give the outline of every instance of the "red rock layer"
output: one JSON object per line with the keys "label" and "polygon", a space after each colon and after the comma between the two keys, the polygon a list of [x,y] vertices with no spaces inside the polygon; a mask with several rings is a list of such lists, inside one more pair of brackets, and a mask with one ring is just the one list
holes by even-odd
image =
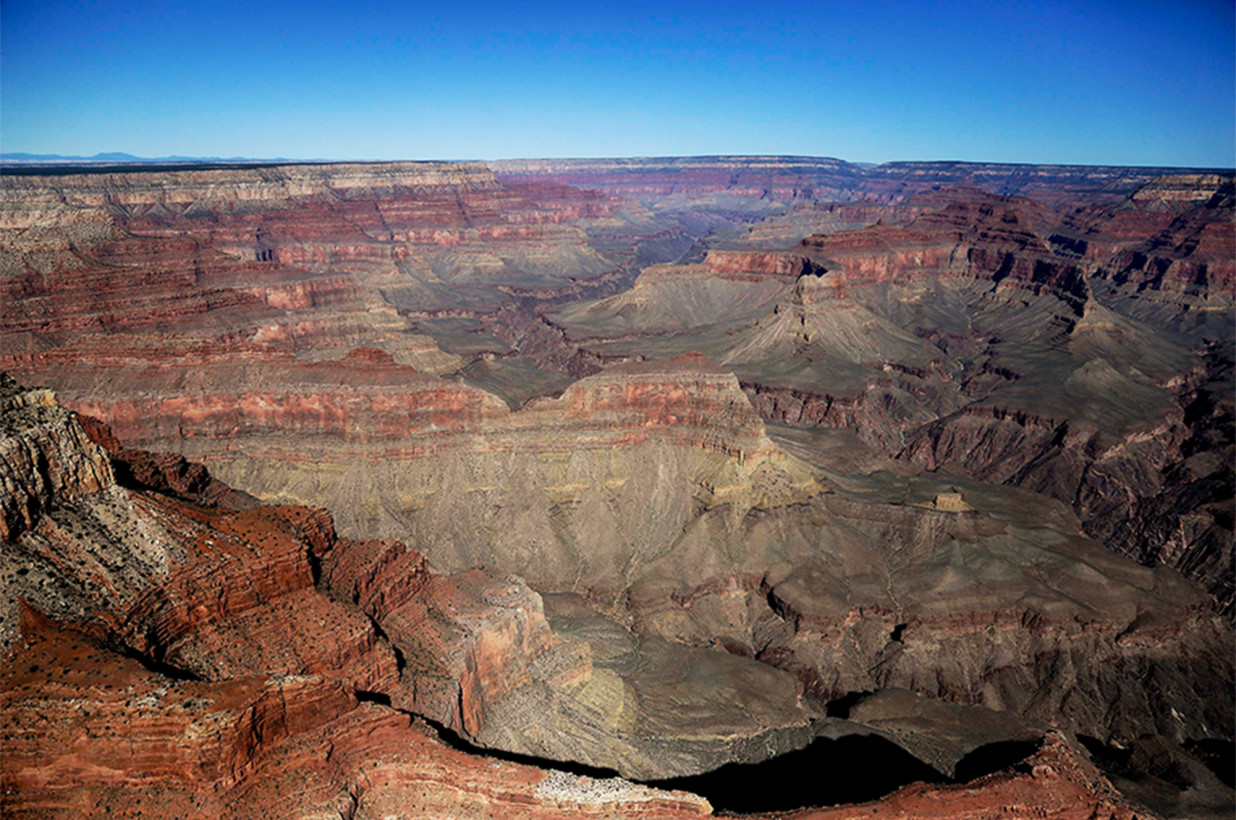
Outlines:
{"label": "red rock layer", "polygon": [[792,280],[807,273],[814,273],[818,272],[808,255],[780,252],[736,251],[709,251],[700,267],[700,273],[719,274],[726,278],[769,277],[780,277]]}
{"label": "red rock layer", "polygon": [[541,160],[512,160],[493,163],[498,179],[512,182],[529,182],[547,180],[586,189],[594,189],[642,201],[655,201],[677,195],[695,198],[723,192],[735,196],[756,199],[770,195],[779,199],[804,197],[832,200],[847,199],[846,192],[858,180],[858,167],[841,160],[826,158],[792,157],[686,157],[657,159]]}
{"label": "red rock layer", "polygon": [[[60,482],[27,530],[5,545],[5,592],[16,596],[20,622],[5,632],[0,777],[6,815],[73,816],[151,811],[179,816],[285,816],[332,809],[363,814],[371,804],[425,812],[422,816],[520,815],[545,809],[551,816],[583,817],[610,812],[671,817],[708,812],[706,801],[625,784],[607,785],[519,766],[478,761],[444,747],[427,729],[388,707],[361,706],[355,691],[436,713],[463,732],[480,730],[487,707],[525,683],[528,665],[551,638],[538,598],[519,582],[498,582],[479,572],[453,579],[431,578],[424,558],[397,542],[354,542],[337,538],[329,514],[301,507],[204,508],[170,481],[160,494],[108,485],[91,492]],[[5,427],[35,441],[47,425],[16,425],[33,406],[77,433],[76,446],[100,457],[71,414],[51,402],[48,391],[18,392],[5,408]],[[349,598],[380,617],[391,633],[425,653],[400,657]],[[340,601],[315,585],[316,567],[322,566]],[[121,450],[128,463],[151,461],[150,455]],[[109,431],[93,424],[96,438],[115,447]]]}
{"label": "red rock layer", "polygon": [[[109,354],[116,369],[105,375],[81,371],[69,374],[70,351],[29,358],[19,372],[63,367],[63,381],[73,394],[87,394],[98,386],[100,398],[65,403],[85,415],[105,419],[119,437],[148,447],[191,439],[249,440],[269,436],[321,436],[345,449],[326,457],[342,459],[347,445],[388,444],[381,457],[420,458],[452,448],[482,446],[490,452],[511,447],[510,435],[538,438],[537,449],[628,446],[659,436],[686,445],[755,457],[764,449],[762,422],[745,407],[733,376],[697,354],[669,362],[623,365],[571,386],[560,400],[543,400],[513,415],[499,399],[481,391],[362,354],[337,362],[305,362],[288,356],[236,366],[232,357],[244,355],[244,345],[223,350],[203,345],[194,352],[205,360],[186,381],[173,347],[155,343]],[[264,389],[267,384],[288,385],[282,390]],[[485,434],[484,444],[473,437]]]}
{"label": "red rock layer", "polygon": [[192,462],[175,453],[160,454],[126,448],[117,440],[108,426],[99,420],[88,416],[79,416],[77,420],[90,440],[107,450],[118,482],[124,485],[140,487],[187,500],[204,507],[224,507],[230,509],[247,509],[257,505],[257,500],[231,488],[211,476],[203,465]]}
{"label": "red rock layer", "polygon": [[675,818],[708,815],[708,804],[697,797],[623,784],[616,786],[471,755],[445,746],[427,726],[389,708],[359,702],[349,687],[324,676],[255,676],[215,682],[172,681],[108,651],[80,635],[49,624],[28,625],[24,641],[5,657],[0,725],[0,788],[6,817],[174,816],[178,817],[297,816],[333,812],[346,817],[399,815],[432,818],[502,817],[586,818],[607,816]]}
{"label": "red rock layer", "polygon": [[[11,360],[16,373],[55,372],[65,392],[94,398],[67,402],[82,413],[105,419],[119,437],[139,445],[164,447],[181,438],[235,438],[266,433],[333,436],[342,441],[385,441],[422,433],[432,442],[433,437],[473,429],[489,416],[506,414],[506,406],[494,397],[463,385],[422,374],[411,367],[364,355],[314,362],[272,352],[247,342],[221,345],[170,338],[125,336],[115,341],[75,344],[54,352]],[[101,360],[106,369],[92,370],[75,366],[77,362]]]}
{"label": "red rock layer", "polygon": [[1118,285],[1170,294],[1190,294],[1203,297],[1236,298],[1236,231],[1231,214],[1236,201],[1231,175],[1167,175],[1135,191],[1119,204],[1078,210],[1065,219],[1051,239],[1062,252],[1079,254],[1092,265],[1098,275]]}
{"label": "red rock layer", "polygon": [[423,714],[464,736],[477,737],[486,722],[486,703],[495,703],[531,681],[529,667],[554,641],[539,598],[518,579],[498,579],[480,570],[446,578],[429,574],[425,558],[396,541],[346,542],[327,561],[323,580],[344,595],[351,594],[358,606],[377,622],[400,650],[404,665],[401,688],[392,694],[395,705]]}
{"label": "red rock layer", "polygon": [[[880,221],[858,229],[839,230],[807,237],[793,250],[711,250],[699,266],[679,266],[684,274],[717,275],[729,279],[785,278],[791,281],[805,275],[824,276],[822,281],[841,298],[854,286],[877,284],[908,284],[928,278],[955,277],[977,278],[1040,292],[1046,290],[1078,304],[1086,298],[1083,267],[1072,260],[1056,256],[1045,235],[1059,219],[1041,204],[1022,198],[992,196],[981,191],[955,190],[914,197],[912,205],[883,209],[899,223]],[[673,265],[654,269],[661,276],[674,275]]]}
{"label": "red rock layer", "polygon": [[[528,190],[541,195],[537,205],[495,182],[489,170],[480,164],[393,163],[360,166],[330,165],[192,171],[5,177],[0,193],[5,238],[4,329],[10,333],[109,330],[140,327],[202,327],[203,314],[228,311],[231,325],[286,324],[287,318],[271,312],[335,306],[351,313],[382,303],[369,281],[394,294],[414,284],[408,274],[434,268],[450,279],[451,256],[485,256],[492,273],[505,275],[500,256],[528,257],[569,246],[575,248],[578,276],[605,273],[607,262],[589,253],[582,233],[565,223],[608,213],[613,203],[563,188]],[[440,249],[451,250],[443,260],[428,259]]]}
{"label": "red rock layer", "polygon": [[[326,809],[350,816],[402,810],[426,817],[507,816],[688,816],[709,811],[701,799],[619,783],[600,783],[517,765],[478,760],[440,745],[423,727],[388,707],[358,702],[380,693],[436,712],[466,732],[480,729],[490,705],[525,685],[528,666],[548,645],[550,635],[537,599],[517,582],[497,581],[479,572],[444,580],[428,574],[424,558],[396,542],[353,542],[336,537],[328,514],[303,508],[207,509],[186,500],[111,487],[80,498],[56,496],[56,516],[42,516],[5,553],[31,567],[50,566],[85,589],[76,609],[58,624],[34,609],[50,602],[37,579],[18,574],[10,587],[24,597],[18,634],[5,649],[0,726],[0,784],[6,812],[19,816],[72,816],[152,812],[184,816],[293,815]],[[956,804],[987,812],[993,804],[935,790],[898,796],[912,812]],[[996,799],[1055,805],[1021,777],[1000,779]],[[368,620],[346,604],[349,598],[375,617],[398,643],[421,650],[403,658],[406,674],[400,675],[389,647]],[[830,623],[800,609],[776,586],[768,594],[806,634]],[[1067,778],[1063,785],[1079,804],[1116,805],[1097,792],[1102,783]],[[703,611],[718,588],[677,602]],[[900,639],[913,646],[916,633],[941,626],[906,623]],[[316,563],[324,584],[343,600],[330,599],[313,585]],[[991,625],[959,623],[958,633],[984,634]],[[162,549],[162,564],[133,548]],[[608,405],[604,399],[587,410],[604,419]],[[1148,627],[1132,631],[1131,641],[1147,641]],[[155,570],[134,576],[132,567],[149,563]],[[124,541],[134,527],[141,531],[140,543]],[[1175,632],[1169,625],[1158,638],[1169,641]],[[76,425],[62,409],[47,410]]]}
{"label": "red rock layer", "polygon": [[1082,268],[1058,257],[1013,200],[952,204],[943,209],[922,214],[906,228],[878,225],[855,231],[809,237],[801,244],[806,251],[839,264],[842,275],[824,278],[842,296],[850,285],[878,283],[905,283],[925,277],[962,276],[979,278],[1040,292],[1046,290],[1079,307],[1086,300],[1087,289]]}
{"label": "red rock layer", "polygon": [[617,433],[617,445],[638,444],[657,434],[676,444],[724,453],[744,461],[779,456],[780,452],[767,441],[762,423],[741,396],[735,377],[699,354],[686,354],[668,362],[627,363],[614,366],[571,386],[556,403],[544,402],[541,406],[561,414],[562,422],[578,430]]}

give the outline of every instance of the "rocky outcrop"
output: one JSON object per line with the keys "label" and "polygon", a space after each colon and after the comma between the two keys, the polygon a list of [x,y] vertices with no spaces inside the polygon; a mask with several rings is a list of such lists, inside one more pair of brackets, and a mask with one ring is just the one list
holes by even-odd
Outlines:
{"label": "rocky outcrop", "polygon": [[16,817],[69,817],[142,814],[191,817],[344,815],[381,817],[393,811],[431,818],[490,817],[690,817],[710,814],[707,802],[692,795],[655,790],[621,781],[602,781],[474,756],[444,744],[430,727],[388,707],[359,701],[350,687],[321,676],[254,676],[215,682],[172,680],[115,654],[77,634],[47,625],[28,630],[21,648],[6,658],[3,692],[3,754],[0,758],[0,784],[6,813]]}
{"label": "rocky outcrop", "polygon": [[[1125,201],[1064,215],[1024,199],[971,191],[875,192],[833,232],[782,250],[732,242],[742,224],[818,196],[806,184],[827,169],[753,161],[743,168],[687,162],[643,169],[647,203],[535,181],[495,181],[474,165],[247,171],[3,184],[4,365],[61,389],[74,409],[103,420],[87,437],[71,416],[33,399],[37,445],[9,448],[1,633],[18,652],[37,613],[169,680],[208,687],[287,677],[324,681],[318,747],[353,730],[384,736],[417,711],[476,745],[658,778],[768,757],[838,733],[879,737],[931,759],[943,777],[972,752],[826,716],[864,691],[903,689],[955,709],[987,709],[1129,748],[1165,772],[1173,756],[1232,736],[1230,628],[1187,581],[1104,553],[1085,531],[1129,554],[1186,568],[1223,596],[1230,493],[1223,232],[1225,177],[1161,182]],[[230,811],[283,799],[261,752],[236,764],[259,779],[169,774],[165,783],[202,779]],[[759,415],[786,423],[845,426],[898,461],[825,455],[860,449],[857,441],[802,431],[792,458],[771,440]],[[687,255],[690,264],[650,266],[629,290],[592,303],[542,304],[620,287],[638,263]],[[222,479],[281,507],[261,507],[180,457],[125,450],[120,441],[206,461]],[[70,450],[92,439],[116,454],[106,476]],[[264,714],[274,708],[252,687],[237,709]],[[351,773],[313,766],[360,801]],[[705,252],[686,240],[715,228],[721,239]],[[472,356],[494,367],[445,379]],[[499,397],[474,385],[528,379]],[[281,749],[301,742],[259,722]],[[572,384],[530,364],[585,376]],[[343,538],[331,518],[305,504],[334,507]]]}
{"label": "rocky outcrop", "polygon": [[[197,371],[203,389],[188,392],[177,371],[142,370],[144,383],[167,386],[120,400],[76,402],[79,411],[108,420],[117,435],[144,445],[175,440],[190,457],[204,459],[228,483],[265,498],[297,503],[326,503],[338,510],[345,533],[384,536],[399,534],[434,546],[432,559],[453,572],[481,563],[518,574],[543,590],[568,591],[582,572],[597,588],[622,589],[628,555],[659,551],[697,514],[695,506],[779,504],[814,492],[811,477],[769,443],[733,376],[695,355],[670,362],[622,365],[572,385],[559,399],[540,399],[514,414],[495,396],[392,364],[370,364],[361,369],[288,361],[276,370],[269,365]],[[634,531],[610,545],[621,515],[642,515],[653,504],[665,515],[653,530]],[[652,486],[634,479],[644,469],[659,471],[665,478]],[[74,390],[89,391],[93,375],[83,373]],[[273,382],[297,386],[275,393],[264,387]],[[228,383],[227,393],[212,387]]]}
{"label": "rocky outcrop", "polygon": [[814,809],[783,815],[794,820],[823,820],[884,817],[893,812],[900,816],[919,818],[947,818],[962,817],[988,820],[1019,815],[1059,817],[1063,820],[1089,820],[1095,816],[1119,820],[1150,820],[1152,813],[1118,793],[1075,744],[1058,735],[1052,735],[1038,752],[1018,766],[1016,771],[984,778],[981,788],[949,786],[939,787],[911,786],[884,800],[856,806]]}
{"label": "rocky outcrop", "polygon": [[927,192],[885,209],[877,223],[808,237],[792,250],[711,251],[699,264],[650,267],[628,293],[556,310],[548,316],[583,353],[602,357],[697,348],[733,369],[761,417],[781,424],[846,428],[880,451],[928,470],[959,469],[980,478],[1034,489],[1070,504],[1090,534],[1120,553],[1182,568],[1213,591],[1222,610],[1231,606],[1227,502],[1232,484],[1224,454],[1230,445],[1210,434],[1228,405],[1217,397],[1230,390],[1225,363],[1231,335],[1227,240],[1231,232],[1231,175],[1168,176],[1136,189],[1121,203],[1081,208],[1063,217],[1031,200],[956,188]]}
{"label": "rocky outcrop", "polygon": [[1154,301],[1179,302],[1193,307],[1197,298],[1230,303],[1236,296],[1236,235],[1231,216],[1234,205],[1234,180],[1230,174],[1164,176],[1132,192],[1124,201],[1104,207],[1094,206],[1068,215],[1051,239],[1066,253],[1076,253],[1095,263],[1095,274],[1122,291],[1154,294]]}
{"label": "rocky outcrop", "polygon": [[[1234,484],[1231,470],[1230,399],[1230,366],[1224,355],[1212,350],[1203,360],[1203,374],[1185,381],[1175,409],[1167,405],[1157,425],[1146,424],[1111,435],[1063,413],[1053,419],[985,403],[977,404],[927,425],[908,438],[898,457],[931,469],[960,468],[981,479],[1029,488],[1069,504],[1079,515],[1087,533],[1112,549],[1142,562],[1176,567],[1208,588],[1222,611],[1230,611],[1233,593],[1230,504]],[[1128,407],[1136,394],[1122,390]]]}
{"label": "rocky outcrop", "polygon": [[[805,744],[813,734],[812,721],[824,713],[801,703],[795,678],[755,662],[636,637],[618,623],[599,617],[582,605],[565,606],[572,614],[547,617],[542,598],[518,579],[475,570],[448,577],[432,575],[425,568],[424,559],[398,542],[342,542],[324,563],[324,582],[341,596],[349,594],[382,628],[401,660],[401,685],[388,693],[394,706],[424,715],[477,744],[552,760],[583,763],[642,779],[695,774],[732,761],[758,761]],[[665,706],[690,704],[689,717]],[[734,710],[732,701],[743,702],[745,711]]]}
{"label": "rocky outcrop", "polygon": [[[1149,731],[1190,740],[1232,721],[1211,689],[1230,686],[1231,668],[1216,650],[1226,634],[1183,581],[1120,563],[1092,547],[1042,536],[1042,514],[1026,511],[1035,524],[993,518],[981,496],[954,491],[967,504],[885,507],[837,494],[789,503],[768,495],[760,505],[722,494],[675,549],[651,562],[626,593],[633,632],[580,597],[555,599],[550,612],[524,583],[477,571],[446,579],[430,573],[424,557],[394,541],[357,542],[338,537],[325,512],[294,507],[206,508],[169,483],[159,493],[113,485],[85,496],[55,495],[33,525],[5,548],[3,573],[11,618],[6,634],[3,782],[7,806],[29,812],[130,807],[151,794],[191,815],[214,816],[412,799],[429,814],[496,809],[514,800],[525,810],[672,814],[708,810],[700,799],[510,766],[502,777],[526,778],[533,795],[453,772],[450,789],[428,789],[424,766],[474,768],[463,753],[447,749],[396,708],[425,713],[484,745],[620,768],[646,777],[693,773],[733,760],[756,760],[803,745],[817,732],[896,732],[830,725],[810,698],[893,685],[945,700],[993,706],[1119,739]],[[675,367],[700,380],[708,365],[687,361],[615,371],[560,405],[598,432],[637,419],[654,439],[660,426],[692,421],[689,394],[675,395]],[[747,408],[717,416],[729,443],[717,453],[747,465],[782,461]],[[956,573],[1001,599],[1028,602],[1011,610],[985,612],[950,579]],[[736,527],[726,560],[706,532]],[[884,570],[868,539],[897,546]],[[716,374],[716,396],[740,395],[732,378]],[[706,636],[728,652],[682,646]],[[51,404],[45,410],[76,426],[68,412]],[[689,725],[672,705],[688,703]],[[650,394],[633,388],[656,376]],[[908,589],[936,591],[911,601]],[[304,785],[288,791],[293,771]],[[1029,564],[1034,575],[1007,572]]]}
{"label": "rocky outcrop", "polygon": [[1081,310],[1088,293],[1082,268],[1068,261],[1056,258],[1032,219],[1021,209],[1035,204],[1008,198],[983,198],[978,201],[948,203],[946,207],[924,213],[903,229],[878,225],[855,231],[809,237],[802,242],[803,249],[839,263],[844,273],[844,284],[838,279],[838,287],[875,283],[907,283],[945,276],[973,276],[1003,287],[1012,286],[1038,293],[1048,292]]}
{"label": "rocky outcrop", "polygon": [[72,499],[99,492],[112,485],[113,477],[110,463],[101,449],[91,444],[79,426],[56,405],[54,394],[48,390],[22,390],[8,375],[0,376],[0,414],[4,418],[0,433],[0,536],[4,541],[14,540],[31,527],[56,500]]}
{"label": "rocky outcrop", "polygon": [[228,486],[211,475],[203,465],[189,461],[179,454],[171,453],[158,454],[124,447],[106,424],[90,416],[78,416],[77,420],[88,438],[107,451],[117,482],[125,486],[150,490],[193,502],[202,507],[224,507],[230,509],[249,509],[258,505],[257,500]]}
{"label": "rocky outcrop", "polygon": [[[5,548],[5,645],[20,645],[35,613],[74,625],[82,638],[138,659],[149,668],[180,679],[220,682],[265,675],[325,676],[347,691],[429,718],[448,730],[487,746],[622,771],[627,776],[660,777],[696,773],[731,760],[758,759],[807,742],[814,713],[799,702],[794,678],[746,659],[725,659],[661,643],[635,649],[636,639],[615,623],[616,639],[630,644],[621,666],[601,659],[594,666],[593,640],[553,633],[538,596],[520,580],[476,570],[448,578],[430,574],[426,558],[397,541],[358,542],[338,537],[328,513],[299,507],[229,506],[230,492],[196,466],[182,470],[203,480],[184,486],[155,471],[155,487],[141,484],[142,469],[125,473],[125,486],[114,485],[83,495],[77,488],[59,487],[28,529]],[[688,685],[675,676],[690,667],[707,682],[692,684],[689,697],[699,703],[689,723],[653,707]],[[75,418],[43,391],[22,394],[9,416],[36,400],[98,456],[102,452],[83,436]],[[763,705],[737,718],[718,701],[739,696]],[[117,449],[125,465],[161,463],[149,454]],[[604,400],[576,412],[606,417]],[[96,423],[93,435],[114,448],[118,443]]]}
{"label": "rocky outcrop", "polygon": [[[447,570],[483,564],[500,574],[462,582],[466,595],[401,568],[416,560],[398,547],[365,547],[376,555],[344,572],[340,595],[361,605],[407,658],[427,655],[439,659],[412,684],[411,704],[487,744],[637,771],[698,771],[702,760],[717,760],[715,747],[653,754],[646,765],[589,751],[591,741],[529,741],[526,730],[505,737],[499,727],[523,724],[529,714],[565,714],[587,727],[635,718],[629,734],[616,737],[643,749],[651,736],[635,729],[642,713],[613,698],[592,717],[579,718],[580,700],[601,697],[587,686],[660,686],[588,670],[587,650],[548,642],[532,595],[500,577],[515,572],[543,591],[581,594],[633,624],[637,634],[681,644],[717,645],[790,672],[820,701],[893,685],[933,697],[1015,711],[1095,736],[1121,738],[1149,732],[1202,736],[1232,721],[1219,700],[1180,695],[1182,691],[1220,692],[1233,673],[1219,654],[1225,628],[1206,614],[1205,599],[1182,582],[1128,565],[1080,539],[1067,518],[1041,532],[1028,522],[1002,523],[995,511],[1025,500],[1001,499],[986,509],[961,496],[976,512],[898,506],[896,485],[863,500],[820,492],[827,484],[772,444],[733,377],[695,356],[671,362],[620,365],[572,386],[559,400],[539,400],[516,414],[501,409],[470,433],[430,434],[439,440],[393,461],[387,441],[367,473],[388,492],[413,494],[406,529]],[[307,563],[280,565],[278,555],[328,555],[322,547],[297,547],[295,522],[258,587],[225,592],[196,577],[191,587],[227,604],[216,612],[221,621],[243,616],[246,601],[271,599],[311,585]],[[188,637],[171,613],[155,607],[133,619],[160,626],[126,639],[143,652],[158,646],[163,658],[192,658],[197,674],[212,675],[198,632]],[[286,487],[288,461],[270,459],[277,444],[256,436],[247,440],[245,461],[215,462]],[[214,513],[232,531],[288,530],[273,512]],[[780,717],[765,715],[740,731],[772,724],[796,732],[792,697]],[[1166,686],[1149,690],[1139,684],[1150,667]],[[1062,666],[1085,666],[1074,680],[1050,671]],[[1164,644],[1154,620],[1172,624]],[[974,585],[983,595],[967,598],[956,591]],[[657,481],[632,481],[640,473],[659,475]],[[1162,722],[1174,707],[1183,722]],[[1093,569],[1074,578],[1071,565]],[[382,672],[370,670],[362,689]]]}

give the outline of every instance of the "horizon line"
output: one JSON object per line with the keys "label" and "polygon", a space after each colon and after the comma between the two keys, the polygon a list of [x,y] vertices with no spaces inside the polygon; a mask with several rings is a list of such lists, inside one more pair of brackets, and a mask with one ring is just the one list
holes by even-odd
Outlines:
{"label": "horizon line", "polygon": [[144,166],[195,165],[231,166],[426,163],[447,163],[572,162],[612,160],[644,161],[697,160],[764,160],[771,159],[827,161],[862,167],[876,167],[907,164],[981,165],[992,166],[1077,168],[1172,169],[1202,171],[1236,172],[1236,165],[1209,165],[1145,164],[971,160],[954,158],[902,159],[875,161],[850,160],[830,155],[737,153],[731,154],[663,154],[540,156],[473,158],[301,158],[275,157],[268,158],[236,156],[226,157],[180,155],[174,154],[157,157],[142,157],[122,152],[100,152],[91,156],[81,155],[43,154],[25,151],[0,151],[0,174],[16,169],[49,168],[98,168],[102,167],[135,168]]}

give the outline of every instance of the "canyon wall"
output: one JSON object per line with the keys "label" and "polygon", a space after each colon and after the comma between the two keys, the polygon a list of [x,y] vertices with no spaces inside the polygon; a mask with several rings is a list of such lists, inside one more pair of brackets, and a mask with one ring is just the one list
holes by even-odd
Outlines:
{"label": "canyon wall", "polygon": [[[345,788],[314,786],[303,799],[359,815],[435,780],[398,746],[474,771],[432,728],[481,747],[611,769],[639,779],[690,775],[857,733],[891,742],[950,778],[978,736],[942,753],[925,705],[896,724],[860,725],[835,713],[862,692],[905,690],[929,703],[1022,721],[1043,739],[1051,726],[1104,748],[1199,764],[1188,750],[1232,738],[1230,624],[1213,611],[1231,609],[1232,174],[1156,175],[1150,170],[924,164],[866,167],[829,160],[711,158],[506,164],[400,163],[0,177],[0,368],[55,390],[85,425],[55,406],[49,391],[4,387],[5,638],[22,678],[13,694],[25,762],[4,772],[28,809],[112,804],[131,777],[91,774],[81,750],[31,724],[67,640],[89,649],[142,704],[157,693],[147,744],[175,752],[150,777],[186,808],[210,794],[206,816],[268,804],[298,765]],[[583,813],[707,812],[699,799],[616,786],[617,805],[550,798],[562,777],[503,763],[520,786],[500,794],[481,768],[458,805],[420,794],[429,815],[527,808]],[[391,740],[376,759],[386,785],[366,793],[345,744],[310,765],[311,750],[368,733]],[[115,737],[127,709],[77,679],[64,695],[101,703],[86,736]],[[226,725],[220,751],[166,739],[163,710],[196,727]],[[1065,740],[1042,753],[1057,761],[1081,760]],[[1016,793],[1034,778],[1000,780]]]}

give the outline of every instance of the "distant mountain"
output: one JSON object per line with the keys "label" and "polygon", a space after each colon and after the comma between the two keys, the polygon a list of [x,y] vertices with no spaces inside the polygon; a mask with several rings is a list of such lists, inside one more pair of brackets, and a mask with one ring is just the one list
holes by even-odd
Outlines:
{"label": "distant mountain", "polygon": [[248,162],[286,161],[286,158],[257,159],[239,156],[233,157],[195,157],[176,155],[150,158],[140,157],[125,152],[105,152],[90,156],[82,156],[51,154],[34,154],[22,152],[0,153],[0,164],[48,164],[71,163],[152,163],[175,162],[181,163]]}

